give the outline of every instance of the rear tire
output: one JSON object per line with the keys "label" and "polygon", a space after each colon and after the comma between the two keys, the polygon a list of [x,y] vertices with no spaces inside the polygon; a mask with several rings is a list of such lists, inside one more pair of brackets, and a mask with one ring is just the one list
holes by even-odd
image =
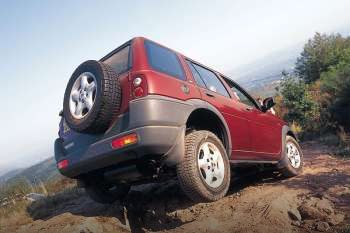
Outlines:
{"label": "rear tire", "polygon": [[119,111],[121,104],[122,92],[118,76],[111,67],[99,61],[90,60],[81,64],[73,73],[67,85],[64,98],[63,107],[63,113],[65,121],[70,128],[78,132],[87,133],[101,133],[105,132]]}
{"label": "rear tire", "polygon": [[89,197],[96,202],[104,204],[109,204],[115,202],[115,201],[124,199],[127,195],[130,189],[130,186],[125,184],[114,185],[104,184],[95,183],[91,184],[85,185],[85,190]]}
{"label": "rear tire", "polygon": [[302,151],[300,146],[298,142],[292,137],[287,135],[286,138],[284,151],[285,155],[283,156],[284,164],[286,164],[286,166],[280,171],[284,177],[288,178],[296,176],[301,174],[303,169],[303,165],[304,159]]}
{"label": "rear tire", "polygon": [[195,131],[190,133],[185,136],[185,155],[182,161],[177,166],[177,173],[180,185],[187,196],[195,202],[210,202],[218,200],[225,196],[229,188],[230,182],[230,166],[226,151],[221,141],[212,132],[202,130],[200,131]]}

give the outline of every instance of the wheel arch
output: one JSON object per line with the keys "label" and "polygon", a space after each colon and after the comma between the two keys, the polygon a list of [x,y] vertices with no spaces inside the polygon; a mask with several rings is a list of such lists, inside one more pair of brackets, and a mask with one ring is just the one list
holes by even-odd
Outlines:
{"label": "wheel arch", "polygon": [[[165,155],[165,164],[172,166],[177,164],[183,160],[185,150],[184,145],[184,140],[186,133],[186,131],[191,130],[191,127],[196,130],[208,130],[212,132],[217,135],[222,141],[227,153],[228,158],[232,157],[231,156],[232,143],[229,128],[222,114],[213,106],[207,102],[199,99],[192,99],[185,102],[192,107],[184,109],[183,115],[181,122],[182,128],[174,145]],[[219,127],[219,131],[214,129],[217,132],[213,132],[214,128],[212,123],[209,127],[205,127],[205,122],[208,122],[206,116],[213,120],[217,124],[213,124]],[[202,120],[201,124],[191,124],[200,122]],[[207,120],[203,122],[203,118]]]}
{"label": "wheel arch", "polygon": [[186,122],[186,131],[197,130],[207,130],[215,134],[222,142],[226,150],[228,156],[230,157],[231,153],[231,141],[230,132],[225,120],[221,114],[216,112],[209,108],[200,107],[193,110],[189,115]]}

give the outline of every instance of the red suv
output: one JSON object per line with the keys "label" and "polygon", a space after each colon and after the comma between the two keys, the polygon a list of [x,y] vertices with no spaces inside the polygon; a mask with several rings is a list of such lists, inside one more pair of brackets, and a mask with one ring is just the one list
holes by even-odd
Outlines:
{"label": "red suv", "polygon": [[109,203],[124,197],[132,185],[143,183],[161,181],[177,177],[184,192],[194,201],[215,201],[224,196],[229,188],[231,173],[231,165],[273,165],[286,177],[296,176],[302,171],[303,155],[294,135],[287,124],[268,111],[274,105],[273,98],[266,98],[262,104],[258,103],[242,88],[226,76],[168,48],[142,37],[137,37],[127,42],[98,61],[90,60],[83,63],[74,71],[66,88],[58,138],[55,142],[55,156],[59,171],[64,175],[78,180],[80,184],[95,201]]}

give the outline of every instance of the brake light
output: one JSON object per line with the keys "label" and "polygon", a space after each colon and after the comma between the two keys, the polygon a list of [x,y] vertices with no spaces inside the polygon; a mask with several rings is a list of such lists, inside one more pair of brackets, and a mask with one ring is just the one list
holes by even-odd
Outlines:
{"label": "brake light", "polygon": [[138,97],[142,97],[144,93],[144,89],[143,91],[142,87],[138,87],[134,89],[134,96],[138,98]]}
{"label": "brake light", "polygon": [[115,149],[119,149],[126,146],[137,143],[138,139],[136,134],[134,133],[118,138],[114,139],[111,144],[112,148]]}
{"label": "brake light", "polygon": [[57,163],[57,166],[59,170],[63,169],[67,167],[68,167],[69,163],[67,159],[63,160]]}

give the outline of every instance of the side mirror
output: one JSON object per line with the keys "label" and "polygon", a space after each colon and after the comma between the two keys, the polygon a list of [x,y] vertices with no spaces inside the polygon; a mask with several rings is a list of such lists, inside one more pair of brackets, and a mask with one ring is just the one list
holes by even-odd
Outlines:
{"label": "side mirror", "polygon": [[271,97],[269,97],[265,99],[264,98],[262,108],[263,112],[266,112],[273,107],[276,103],[275,103],[273,98]]}

